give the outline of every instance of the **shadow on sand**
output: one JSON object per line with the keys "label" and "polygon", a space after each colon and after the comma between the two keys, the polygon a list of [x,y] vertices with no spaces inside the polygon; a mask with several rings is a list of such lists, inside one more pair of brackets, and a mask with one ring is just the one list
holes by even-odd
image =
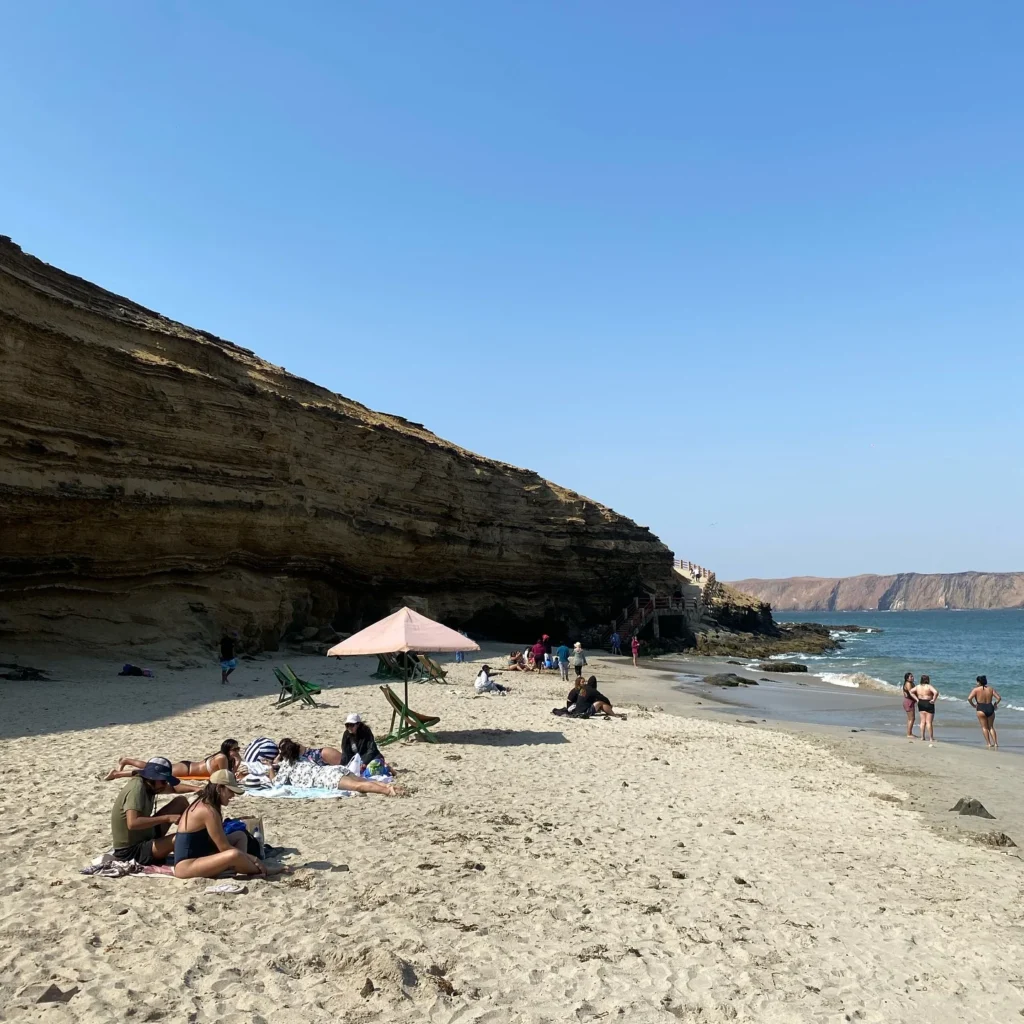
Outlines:
{"label": "shadow on sand", "polygon": [[514,730],[496,729],[471,729],[469,730],[439,730],[432,732],[440,743],[449,744],[483,745],[492,746],[526,746],[569,743],[564,733],[553,731]]}

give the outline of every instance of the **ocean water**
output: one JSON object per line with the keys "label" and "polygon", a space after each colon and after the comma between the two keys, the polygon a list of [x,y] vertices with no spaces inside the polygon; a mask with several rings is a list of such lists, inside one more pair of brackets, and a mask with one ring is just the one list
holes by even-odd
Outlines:
{"label": "ocean water", "polygon": [[856,612],[774,612],[777,621],[813,621],[836,627],[851,624],[873,629],[872,633],[839,634],[846,641],[841,652],[824,655],[785,655],[785,660],[805,660],[809,670],[835,686],[874,690],[900,689],[905,671],[912,671],[918,681],[923,674],[930,675],[943,700],[965,701],[979,674],[985,674],[1004,699],[999,711],[1011,712],[1024,723],[1024,610],[996,610],[988,611]]}

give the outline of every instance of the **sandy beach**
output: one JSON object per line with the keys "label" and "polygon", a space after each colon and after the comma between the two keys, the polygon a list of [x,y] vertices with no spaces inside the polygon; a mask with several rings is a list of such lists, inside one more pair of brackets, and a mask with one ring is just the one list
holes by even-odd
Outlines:
{"label": "sandy beach", "polygon": [[[46,683],[0,682],[0,765],[7,782],[0,797],[0,1014],[4,1020],[229,1022],[630,1020],[637,1021],[1010,1021],[1024,1011],[1022,867],[1015,850],[984,845],[977,833],[1005,832],[1022,841],[1015,813],[1020,759],[949,745],[933,748],[713,710],[704,697],[674,689],[667,673],[595,656],[590,666],[629,721],[574,721],[550,715],[565,695],[556,674],[502,676],[516,691],[507,697],[473,695],[474,664],[450,665],[447,684],[411,684],[412,706],[440,716],[439,744],[403,743],[387,748],[412,795],[313,801],[238,800],[231,811],[263,815],[269,842],[284,849],[295,874],[278,882],[249,881],[246,895],[207,896],[208,882],[149,877],[112,879],[83,877],[80,868],[109,847],[109,815],[119,784],[100,781],[119,755],[201,757],[230,735],[244,742],[260,734],[338,744],[345,714],[358,709],[381,736],[390,721],[369,661],[269,656],[246,659],[223,688],[213,659],[176,669],[155,661],[155,679],[118,679],[111,661],[23,653],[21,661],[50,671]],[[323,708],[274,710],[273,664],[285,661],[325,687]],[[978,796],[996,820],[960,819],[938,809],[962,795]],[[67,1003],[36,1003],[50,984],[76,992]],[[500,664],[496,646],[474,660]]]}

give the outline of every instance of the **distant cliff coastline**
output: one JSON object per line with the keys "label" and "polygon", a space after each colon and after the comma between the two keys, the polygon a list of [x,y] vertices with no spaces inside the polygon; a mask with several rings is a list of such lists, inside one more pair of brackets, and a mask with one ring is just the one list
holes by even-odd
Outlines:
{"label": "distant cliff coastline", "polygon": [[794,610],[814,611],[902,610],[909,611],[943,609],[996,609],[1024,607],[1024,572],[997,573],[964,572],[948,574],[905,573],[892,575],[865,575],[843,578],[796,577],[775,580],[749,579],[733,582],[729,585],[771,605],[778,612]]}

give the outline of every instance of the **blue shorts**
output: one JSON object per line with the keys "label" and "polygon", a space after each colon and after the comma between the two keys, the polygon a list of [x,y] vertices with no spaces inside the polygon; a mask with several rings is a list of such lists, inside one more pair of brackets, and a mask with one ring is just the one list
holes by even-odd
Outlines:
{"label": "blue shorts", "polygon": [[222,660],[220,664],[221,666],[222,672],[226,672],[235,669],[238,664],[237,658],[225,661]]}

